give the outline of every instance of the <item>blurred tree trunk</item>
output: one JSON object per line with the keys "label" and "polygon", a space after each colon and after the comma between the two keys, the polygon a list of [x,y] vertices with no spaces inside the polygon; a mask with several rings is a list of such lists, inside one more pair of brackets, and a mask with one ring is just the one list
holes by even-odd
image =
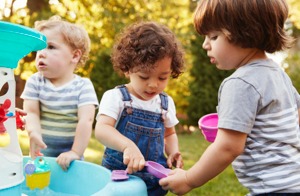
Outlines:
{"label": "blurred tree trunk", "polygon": [[30,24],[34,24],[35,21],[41,19],[45,19],[49,18],[52,14],[49,3],[49,0],[27,0],[27,5],[26,5],[29,11],[30,19]]}
{"label": "blurred tree trunk", "polygon": [[15,102],[17,108],[23,108],[23,101],[20,97],[23,91],[25,84],[26,81],[21,79],[20,75],[15,75],[16,87],[16,96],[15,94],[16,100],[15,99],[16,104]]}
{"label": "blurred tree trunk", "polygon": [[[29,10],[30,15],[31,15],[36,12],[37,13],[38,13],[42,10],[48,7],[49,8],[49,0],[27,0],[27,7]],[[49,10],[50,12],[50,9],[48,9]]]}

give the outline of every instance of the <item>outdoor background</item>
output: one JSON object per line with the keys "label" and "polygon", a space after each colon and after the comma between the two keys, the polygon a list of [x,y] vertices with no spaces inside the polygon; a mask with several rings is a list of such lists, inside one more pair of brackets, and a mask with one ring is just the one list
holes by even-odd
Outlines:
{"label": "outdoor background", "polygon": [[[201,116],[216,111],[218,87],[223,79],[233,72],[217,70],[214,65],[210,64],[205,52],[202,48],[203,37],[197,35],[193,26],[193,12],[197,4],[197,0],[0,0],[0,20],[33,27],[36,20],[47,19],[53,15],[59,15],[64,19],[82,25],[88,32],[92,42],[90,58],[85,67],[79,70],[78,74],[91,79],[95,87],[99,100],[105,91],[119,84],[126,83],[125,79],[118,76],[113,70],[110,60],[110,56],[115,37],[125,26],[134,22],[153,20],[164,24],[173,30],[185,49],[186,72],[176,80],[171,80],[166,91],[174,98],[180,123],[177,128],[181,148],[185,162],[185,169],[191,167],[198,159],[209,144],[203,137],[197,126],[197,122]],[[248,192],[238,182],[230,166],[226,171],[206,185],[193,191],[189,195],[244,195]],[[298,76],[300,71],[300,42],[298,38],[294,48],[283,53],[279,53],[272,56],[290,76],[296,88],[300,91],[300,80]],[[22,101],[19,97],[23,90],[26,79],[36,71],[34,63],[35,53],[33,52],[20,61],[18,67],[14,70],[17,83],[16,100],[16,106],[22,108]],[[300,35],[300,0],[287,0],[290,7],[290,17],[286,24],[287,30],[297,38]],[[100,164],[104,147],[93,138],[85,154],[86,160]],[[25,132],[20,132],[20,142],[24,155],[28,155],[28,139]],[[0,95],[5,89],[5,85],[0,91]]]}

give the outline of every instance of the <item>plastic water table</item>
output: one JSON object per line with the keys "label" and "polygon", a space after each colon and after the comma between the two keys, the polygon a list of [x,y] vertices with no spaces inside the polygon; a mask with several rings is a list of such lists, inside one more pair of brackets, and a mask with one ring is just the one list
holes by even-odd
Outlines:
{"label": "plastic water table", "polygon": [[[30,28],[20,25],[0,21],[0,89],[8,85],[7,91],[0,95],[0,196],[13,195],[13,196],[24,195],[49,195],[53,196],[58,195],[81,195],[79,196],[92,195],[118,196],[127,195],[146,196],[147,192],[146,185],[140,178],[130,175],[128,180],[116,182],[111,180],[111,172],[105,168],[101,166],[83,161],[73,161],[68,171],[63,171],[56,162],[55,158],[45,157],[44,158],[48,165],[50,170],[50,182],[48,186],[42,190],[36,189],[32,190],[33,186],[31,182],[26,185],[24,168],[26,164],[31,158],[27,157],[23,157],[21,149],[18,140],[16,123],[15,100],[15,89],[16,89],[13,69],[17,67],[19,60],[31,52],[43,49],[47,46],[46,36]],[[8,112],[11,115],[7,116]],[[40,191],[47,191],[41,193]]]}
{"label": "plastic water table", "polygon": [[[39,33],[29,28],[6,22],[0,21],[0,90],[6,85],[8,90],[0,94],[0,126],[1,124],[0,136],[0,195],[20,195],[21,184],[24,180],[22,164],[23,160],[22,152],[18,140],[15,113],[15,82],[13,69],[17,67],[18,61],[32,51],[40,50],[46,47],[46,37]],[[11,114],[10,116],[6,116],[7,114]]]}
{"label": "plastic water table", "polygon": [[[111,171],[101,166],[91,163],[83,161],[73,161],[67,171],[63,171],[59,165],[56,162],[55,158],[51,157],[44,157],[45,161],[49,163],[51,170],[51,178],[49,188],[42,190],[36,190],[32,191],[29,187],[26,186],[26,182],[24,180],[22,187],[23,194],[30,195],[30,193],[34,193],[37,195],[66,196],[64,195],[73,196],[116,196],[120,195],[141,196],[147,196],[147,192],[145,183],[139,178],[135,176],[129,175],[129,180],[119,181],[111,181]],[[24,157],[23,166],[24,166],[30,158],[28,157]]]}

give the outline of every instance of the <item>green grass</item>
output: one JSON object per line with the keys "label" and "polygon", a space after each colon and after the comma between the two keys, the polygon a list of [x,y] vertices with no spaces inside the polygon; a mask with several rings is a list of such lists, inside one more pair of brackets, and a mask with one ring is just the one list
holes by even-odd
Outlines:
{"label": "green grass", "polygon": [[[230,165],[225,171],[200,188],[197,188],[185,195],[188,196],[242,196],[248,193],[247,189],[242,186],[238,181]],[[205,140],[201,134],[197,129],[196,131],[190,134],[182,134],[178,135],[179,138],[180,148],[184,161],[184,168],[187,169],[191,167],[200,157],[210,143]],[[100,164],[103,154],[104,147],[92,136],[88,148],[85,153],[85,160],[96,164]],[[26,132],[19,132],[19,140],[23,155],[28,155],[28,151],[29,143]],[[174,194],[168,192],[168,196],[173,196]]]}

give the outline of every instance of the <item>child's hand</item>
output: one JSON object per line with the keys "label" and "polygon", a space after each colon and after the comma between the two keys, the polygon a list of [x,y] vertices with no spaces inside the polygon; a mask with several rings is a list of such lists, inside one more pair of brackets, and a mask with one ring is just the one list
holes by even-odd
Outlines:
{"label": "child's hand", "polygon": [[142,154],[138,148],[134,143],[133,145],[127,146],[124,151],[123,154],[123,162],[126,166],[127,164],[127,171],[130,175],[131,174],[135,172],[139,171],[143,169],[145,165],[145,160]]}
{"label": "child's hand", "polygon": [[20,117],[21,115],[22,117],[27,115],[27,113],[23,110],[19,108],[15,108],[15,111],[19,113]]}
{"label": "child's hand", "polygon": [[56,162],[60,165],[62,169],[66,171],[69,167],[71,162],[74,160],[80,160],[81,157],[75,152],[71,150],[71,151],[66,152],[62,153],[57,157]]}
{"label": "child's hand", "polygon": [[190,191],[193,187],[191,187],[188,183],[186,176],[187,171],[178,168],[176,169],[171,171],[167,177],[160,180],[159,183],[162,187],[164,190],[168,190],[174,194],[178,195],[182,195]]}
{"label": "child's hand", "polygon": [[176,167],[177,168],[183,168],[183,160],[180,152],[175,152],[177,153],[171,154],[169,155],[167,161],[168,167],[171,168],[172,168],[172,166]]}
{"label": "child's hand", "polygon": [[42,149],[48,148],[47,147],[45,143],[44,143],[42,139],[41,134],[35,132],[31,132],[29,136],[30,140],[30,155],[34,160],[37,156],[41,156],[44,154],[40,153],[41,148]]}

